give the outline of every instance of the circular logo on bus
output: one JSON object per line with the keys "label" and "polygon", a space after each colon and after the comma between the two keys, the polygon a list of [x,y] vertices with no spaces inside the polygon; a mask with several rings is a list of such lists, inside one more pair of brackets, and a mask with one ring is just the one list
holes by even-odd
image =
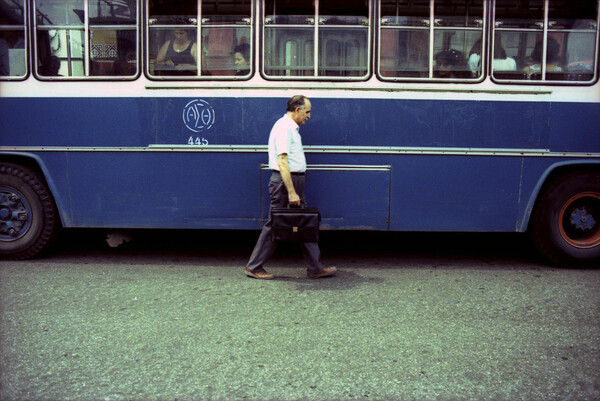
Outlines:
{"label": "circular logo on bus", "polygon": [[198,99],[189,102],[184,108],[183,113],[183,121],[187,128],[194,132],[202,132],[211,128],[215,121],[215,112],[212,106],[208,102]]}

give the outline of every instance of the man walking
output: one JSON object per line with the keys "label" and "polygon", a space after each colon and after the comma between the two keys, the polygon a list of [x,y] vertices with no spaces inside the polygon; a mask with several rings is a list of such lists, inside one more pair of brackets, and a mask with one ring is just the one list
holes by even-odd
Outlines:
{"label": "man walking", "polygon": [[[269,166],[272,172],[269,184],[271,207],[283,207],[287,205],[304,207],[307,203],[304,191],[306,176],[306,162],[303,150],[299,128],[310,118],[311,106],[309,99],[301,95],[296,95],[289,99],[287,103],[286,114],[275,123],[270,133],[268,145],[269,159]],[[245,275],[258,279],[274,279],[273,275],[265,271],[263,265],[272,256],[277,244],[271,240],[271,234],[272,223],[270,215],[262,230],[245,270]],[[323,267],[320,261],[320,250],[317,243],[302,243],[302,252],[309,279],[331,276],[337,272],[335,267]]]}

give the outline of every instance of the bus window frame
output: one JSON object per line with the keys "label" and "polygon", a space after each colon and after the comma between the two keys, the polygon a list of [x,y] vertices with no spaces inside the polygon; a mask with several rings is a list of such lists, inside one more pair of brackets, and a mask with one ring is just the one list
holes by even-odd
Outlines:
{"label": "bus window frame", "polygon": [[[486,45],[488,36],[489,5],[487,0],[483,0],[482,8],[481,26],[475,28],[454,26],[444,27],[436,27],[435,0],[430,0],[429,10],[430,12],[427,27],[404,26],[400,25],[385,26],[383,22],[381,0],[378,1],[377,30],[377,55],[375,60],[377,67],[377,78],[382,81],[387,82],[420,82],[443,83],[464,83],[475,84],[483,82],[487,77],[488,71],[486,70],[488,54],[488,49]],[[427,31],[429,36],[428,65],[427,77],[408,77],[410,76],[387,77],[382,74],[381,47],[382,30],[395,30]],[[481,32],[481,71],[479,77],[469,78],[442,78],[434,76],[434,45],[435,33],[444,31],[467,32]],[[467,60],[469,56],[465,54]]]}
{"label": "bus window frame", "polygon": [[29,1],[23,0],[23,25],[0,25],[0,31],[10,30],[19,31],[23,33],[23,37],[24,47],[23,47],[25,59],[25,73],[22,75],[16,75],[0,76],[0,81],[22,81],[26,80],[29,76],[31,72],[30,66],[29,49],[29,23]]}
{"label": "bus window frame", "polygon": [[[149,2],[150,0],[143,1],[145,7],[143,16],[144,32],[144,74],[146,78],[152,81],[246,81],[252,78],[255,73],[255,53],[254,49],[255,37],[255,19],[256,12],[255,1],[250,1],[251,7],[249,21],[247,25],[226,24],[212,25],[203,23],[202,10],[202,0],[197,0],[197,13],[195,17],[189,17],[196,20],[196,24],[150,24],[151,20]],[[250,47],[250,70],[249,74],[243,76],[229,75],[211,75],[202,73],[202,65],[204,54],[202,46],[197,44],[202,44],[202,28],[238,28],[242,26],[248,28],[251,36],[248,43]],[[166,76],[152,75],[150,69],[151,64],[150,53],[150,28],[159,29],[187,29],[196,31],[196,43],[198,55],[196,65],[196,75]]]}
{"label": "bus window frame", "polygon": [[[537,33],[542,35],[543,45],[542,60],[541,79],[534,79],[530,78],[524,79],[504,79],[495,77],[493,71],[493,60],[490,60],[491,66],[489,75],[491,79],[495,84],[504,85],[525,85],[570,86],[590,86],[595,85],[600,77],[600,67],[599,63],[600,45],[600,31],[599,27],[600,21],[600,2],[598,5],[595,27],[595,39],[594,59],[595,65],[593,69],[593,76],[591,80],[585,81],[563,80],[553,80],[547,79],[546,63],[547,45],[549,35],[553,32],[558,33],[576,32],[579,30],[567,29],[554,29],[550,28],[551,22],[549,16],[549,0],[544,0],[544,12],[541,29],[509,28],[500,28],[496,18],[496,0],[494,0],[491,12],[490,34],[492,49],[496,38],[496,32],[518,32]],[[570,74],[565,70],[564,75]]]}
{"label": "bus window frame", "polygon": [[[32,11],[32,41],[33,65],[38,67],[38,42],[37,35],[38,31],[60,30],[71,31],[83,31],[85,46],[83,50],[84,75],[78,76],[46,76],[38,73],[38,68],[32,68],[33,75],[40,81],[57,81],[61,82],[68,81],[133,81],[138,79],[141,74],[141,57],[140,52],[143,47],[141,43],[141,7],[140,3],[136,3],[136,25],[130,25],[126,24],[120,25],[96,25],[90,24],[89,0],[84,0],[84,25],[78,25],[61,24],[55,25],[38,25],[37,20],[37,0],[34,0]],[[91,31],[96,30],[135,30],[136,46],[136,70],[135,74],[126,76],[118,75],[90,75],[90,68],[92,60],[91,55]]]}
{"label": "bus window frame", "polygon": [[[314,8],[315,14],[307,17],[315,20],[305,25],[291,24],[272,24],[267,21],[268,17],[266,13],[265,1],[261,1],[260,42],[261,46],[260,59],[260,72],[263,79],[270,81],[316,81],[357,82],[367,81],[373,76],[374,50],[373,44],[374,40],[374,9],[373,5],[374,1],[369,0],[367,14],[369,23],[365,26],[351,25],[327,25],[321,17],[319,13],[319,2],[324,0],[314,0],[315,4]],[[306,29],[311,28],[313,32],[313,66],[312,64],[313,75],[299,76],[271,75],[267,74],[265,58],[266,54],[266,28],[298,29],[302,28]],[[321,51],[320,46],[321,38],[318,33],[323,28],[327,30],[338,28],[355,29],[364,27],[367,32],[365,54],[366,52],[366,74],[362,76],[339,76],[319,75],[320,70],[328,69],[319,65],[320,55]]]}

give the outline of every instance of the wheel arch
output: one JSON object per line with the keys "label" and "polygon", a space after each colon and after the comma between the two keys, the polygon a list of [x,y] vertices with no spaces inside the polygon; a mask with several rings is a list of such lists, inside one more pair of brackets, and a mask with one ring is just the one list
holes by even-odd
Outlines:
{"label": "wheel arch", "polygon": [[34,171],[44,183],[46,185],[52,196],[53,202],[60,219],[61,227],[67,227],[71,226],[71,222],[68,204],[61,196],[49,170],[42,158],[35,154],[18,152],[0,152],[0,162],[16,164]]}
{"label": "wheel arch", "polygon": [[517,231],[524,232],[529,230],[531,221],[536,209],[539,204],[540,196],[551,183],[563,176],[579,173],[584,173],[595,172],[600,174],[600,160],[586,160],[584,161],[568,161],[555,163],[548,167],[540,177],[531,194],[526,207]]}

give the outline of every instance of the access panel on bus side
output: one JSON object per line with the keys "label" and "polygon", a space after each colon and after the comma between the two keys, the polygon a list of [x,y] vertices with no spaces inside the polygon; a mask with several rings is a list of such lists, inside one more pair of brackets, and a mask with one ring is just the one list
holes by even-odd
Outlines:
{"label": "access panel on bus side", "polygon": [[[321,229],[370,230],[389,230],[390,170],[389,166],[353,166],[331,165],[309,165],[306,180],[306,192],[308,207],[319,207],[321,214]],[[268,187],[271,171],[263,169],[261,175],[262,210],[261,215],[264,222],[268,218],[269,208],[269,196]]]}
{"label": "access panel on bus side", "polygon": [[391,229],[399,231],[498,231],[505,232],[516,231],[519,207],[521,200],[520,188],[522,165],[522,158],[516,156],[440,155],[400,155],[393,158],[393,168],[391,202]]}

